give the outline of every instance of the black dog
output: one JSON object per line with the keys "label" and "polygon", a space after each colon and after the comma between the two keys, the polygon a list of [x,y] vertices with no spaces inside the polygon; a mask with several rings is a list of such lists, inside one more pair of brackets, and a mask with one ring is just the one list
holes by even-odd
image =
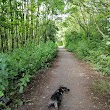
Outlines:
{"label": "black dog", "polygon": [[50,99],[50,101],[48,105],[48,108],[51,108],[52,107],[56,109],[57,110],[58,110],[60,105],[61,105],[62,98],[62,94],[65,92],[67,92],[71,90],[66,87],[62,86],[60,86],[59,89],[56,90],[53,94]]}

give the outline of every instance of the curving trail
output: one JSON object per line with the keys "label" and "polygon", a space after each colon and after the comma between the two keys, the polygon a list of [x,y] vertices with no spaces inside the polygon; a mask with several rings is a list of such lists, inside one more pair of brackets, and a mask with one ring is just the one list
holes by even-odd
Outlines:
{"label": "curving trail", "polygon": [[27,103],[17,110],[48,110],[47,107],[48,101],[50,97],[51,94],[57,89],[59,85],[63,85],[68,87],[69,89],[70,87],[70,91],[68,94],[64,94],[63,100],[61,105],[60,110],[107,110],[106,105],[102,104],[99,98],[97,97],[95,97],[90,88],[93,80],[94,80],[94,78],[98,77],[98,76],[97,72],[92,70],[88,64],[83,61],[81,61],[75,57],[72,53],[68,52],[64,49],[63,48],[59,48],[59,51],[58,56],[55,60],[53,67],[52,67],[45,73],[40,74],[36,77],[34,79],[28,87],[25,92],[24,98],[27,100]]}

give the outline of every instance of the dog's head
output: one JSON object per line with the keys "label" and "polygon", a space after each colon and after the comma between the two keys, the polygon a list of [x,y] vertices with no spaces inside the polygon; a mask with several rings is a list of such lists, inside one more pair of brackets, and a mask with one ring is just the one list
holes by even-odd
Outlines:
{"label": "dog's head", "polygon": [[61,93],[65,92],[69,92],[71,90],[66,87],[62,85],[59,87],[59,91],[63,92]]}

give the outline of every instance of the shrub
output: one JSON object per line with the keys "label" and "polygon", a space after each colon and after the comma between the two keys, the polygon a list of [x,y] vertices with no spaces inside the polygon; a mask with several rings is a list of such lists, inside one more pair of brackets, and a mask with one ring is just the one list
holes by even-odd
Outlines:
{"label": "shrub", "polygon": [[27,83],[30,82],[30,78],[34,76],[35,72],[40,69],[45,67],[46,64],[52,60],[55,56],[57,52],[57,47],[54,43],[50,42],[45,43],[47,44],[42,44],[38,46],[34,45],[35,44],[27,45],[27,46],[22,48],[16,49],[12,52],[10,53],[0,53],[0,96],[5,95],[13,96],[14,94],[18,94],[23,92],[24,87],[27,86]]}
{"label": "shrub", "polygon": [[103,41],[99,39],[95,39],[91,37],[92,38],[85,38],[83,35],[81,38],[79,33],[76,34],[75,32],[75,35],[67,33],[67,35],[65,35],[66,41],[66,47],[68,51],[75,52],[78,56],[78,57],[91,62],[95,68],[96,69],[100,71],[105,75],[109,75],[110,73],[110,63],[109,48],[109,44],[107,45],[104,43],[107,42],[103,40]]}

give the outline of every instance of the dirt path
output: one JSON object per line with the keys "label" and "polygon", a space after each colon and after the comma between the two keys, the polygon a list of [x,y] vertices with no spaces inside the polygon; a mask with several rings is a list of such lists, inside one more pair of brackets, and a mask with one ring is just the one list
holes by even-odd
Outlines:
{"label": "dirt path", "polygon": [[85,62],[81,61],[75,57],[72,53],[67,52],[65,49],[61,48],[59,50],[58,56],[55,60],[54,66],[45,73],[47,74],[41,74],[37,77],[33,81],[28,87],[25,92],[24,98],[27,100],[27,103],[17,110],[48,110],[47,107],[48,101],[50,97],[51,94],[57,89],[59,85],[63,85],[68,87],[69,89],[70,87],[70,92],[67,94],[65,94],[61,105],[60,110],[108,110],[104,107],[106,106],[102,104],[101,103],[98,98],[94,96],[90,89],[92,81],[95,78],[93,77],[98,77],[97,72],[93,71]]}

